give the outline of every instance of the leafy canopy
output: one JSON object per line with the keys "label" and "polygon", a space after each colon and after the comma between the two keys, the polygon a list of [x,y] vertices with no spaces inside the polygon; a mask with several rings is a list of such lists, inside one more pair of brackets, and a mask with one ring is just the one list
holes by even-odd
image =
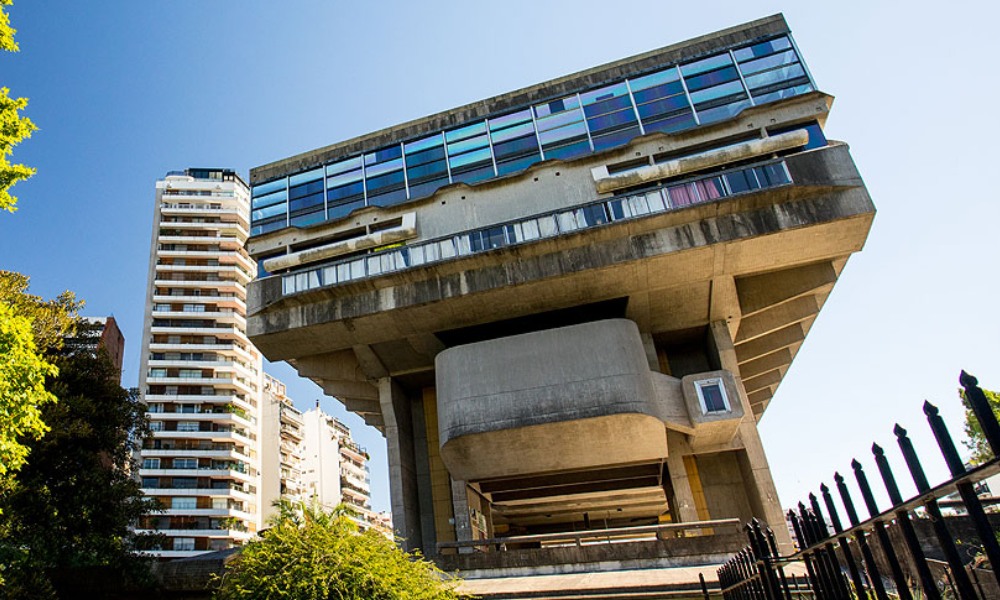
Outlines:
{"label": "leafy canopy", "polygon": [[48,429],[41,417],[41,406],[55,401],[55,396],[45,388],[45,377],[56,375],[58,369],[37,353],[31,326],[31,320],[15,313],[10,305],[0,302],[0,423],[4,423],[0,430],[0,490],[4,485],[9,475],[21,468],[28,454],[28,447],[22,443],[25,438],[39,439]]}
{"label": "leafy canopy", "polygon": [[[975,464],[986,462],[994,457],[993,452],[983,432],[979,422],[976,418],[966,397],[964,390],[959,389],[959,393],[965,410],[965,433],[968,438],[964,444],[972,451],[970,460]],[[1000,419],[1000,392],[983,389],[984,394],[995,415]]]}
{"label": "leafy canopy", "polygon": [[329,515],[316,507],[286,503],[279,504],[279,512],[261,539],[248,543],[223,577],[216,598],[222,600],[248,599],[327,600],[386,600],[403,598],[417,600],[450,600],[459,598],[445,575],[430,563],[418,556],[405,554],[391,540],[372,530],[360,533],[356,525],[341,510]]}
{"label": "leafy canopy", "polygon": [[64,292],[56,300],[47,301],[38,296],[27,294],[28,278],[18,273],[0,271],[0,423],[5,424],[0,429],[0,490],[8,486],[11,476],[23,465],[29,450],[27,441],[40,438],[48,429],[41,414],[42,407],[57,400],[46,387],[44,378],[54,376],[59,372],[46,356],[61,349],[64,338],[75,330],[78,310],[82,305],[71,292]]}
{"label": "leafy canopy", "polygon": [[[0,87],[0,210],[15,212],[17,199],[9,191],[13,185],[32,176],[36,170],[21,164],[12,164],[9,160],[15,145],[30,137],[37,128],[30,119],[19,114],[27,105],[27,98],[10,98],[8,87]],[[9,17],[2,7],[12,5],[12,0],[0,0],[0,51],[18,52],[18,46],[14,39],[15,30],[10,26]]]}
{"label": "leafy canopy", "polygon": [[[26,597],[39,597],[46,583],[41,577],[51,568],[96,567],[116,568],[125,575],[142,573],[136,550],[139,540],[131,527],[143,514],[157,510],[154,502],[142,495],[139,483],[130,475],[139,467],[132,458],[143,437],[149,434],[144,408],[136,392],[123,389],[118,383],[119,373],[102,349],[96,356],[83,350],[53,358],[60,372],[47,386],[59,401],[41,406],[41,417],[51,430],[43,438],[23,440],[30,450],[26,464],[0,495],[0,576]],[[0,584],[0,597],[11,590]]]}
{"label": "leafy canopy", "polygon": [[77,300],[73,292],[65,291],[52,300],[45,300],[39,296],[28,293],[29,277],[19,273],[0,270],[0,302],[9,305],[15,313],[31,320],[35,343],[39,350],[46,353],[54,353],[62,348],[65,338],[73,334],[78,324],[78,312],[84,305],[83,301]]}

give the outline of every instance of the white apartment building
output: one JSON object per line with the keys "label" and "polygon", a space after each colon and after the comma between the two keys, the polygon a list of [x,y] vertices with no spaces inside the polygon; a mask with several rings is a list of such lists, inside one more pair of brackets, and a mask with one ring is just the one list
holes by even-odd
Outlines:
{"label": "white apartment building", "polygon": [[304,424],[302,413],[294,407],[293,402],[287,395],[285,384],[265,373],[263,379],[261,458],[261,492],[262,522],[266,525],[272,515],[276,513],[275,502],[283,498],[295,503],[307,499],[302,479]]}
{"label": "white apartment building", "polygon": [[261,355],[246,338],[246,287],[257,269],[243,247],[249,233],[250,201],[247,186],[234,171],[218,169],[191,169],[170,173],[157,183],[139,384],[147,407],[154,436],[143,449],[140,474],[144,493],[158,499],[164,512],[146,517],[141,527],[159,529],[166,541],[153,554],[164,558],[182,557],[241,545],[254,536],[261,524],[260,457],[262,375]]}
{"label": "white apartment building", "polygon": [[369,458],[367,451],[353,440],[348,426],[337,419],[325,413],[318,406],[303,413],[304,429],[302,480],[307,501],[318,503],[323,510],[334,510],[341,502],[357,513],[355,520],[362,529],[374,528],[391,533],[391,524],[386,515],[374,513],[371,508]]}

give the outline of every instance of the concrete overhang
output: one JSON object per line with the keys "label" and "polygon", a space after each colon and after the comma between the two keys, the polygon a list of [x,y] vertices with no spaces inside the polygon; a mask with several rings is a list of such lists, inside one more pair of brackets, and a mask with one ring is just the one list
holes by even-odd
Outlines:
{"label": "concrete overhang", "polygon": [[[359,383],[381,376],[433,370],[434,357],[441,348],[434,333],[614,298],[628,298],[627,317],[638,324],[640,331],[652,333],[702,326],[719,318],[729,322],[741,366],[754,367],[756,376],[775,369],[758,370],[777,359],[768,356],[793,357],[850,254],[862,249],[874,215],[874,208],[844,144],[792,155],[786,159],[794,185],[620,222],[517,246],[501,248],[413,269],[285,296],[278,276],[252,282],[248,294],[248,334],[269,360],[295,360],[314,355],[369,348],[382,365],[375,371],[365,370],[376,361],[355,361]],[[808,285],[782,287],[801,278],[789,276],[789,268],[811,274]],[[406,355],[386,353],[382,348],[397,347],[405,341]],[[756,291],[774,287],[771,297]]]}

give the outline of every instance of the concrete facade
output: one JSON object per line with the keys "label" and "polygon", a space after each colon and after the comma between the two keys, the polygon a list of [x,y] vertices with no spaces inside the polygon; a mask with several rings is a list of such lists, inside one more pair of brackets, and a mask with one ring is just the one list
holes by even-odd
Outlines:
{"label": "concrete facade", "polygon": [[[826,140],[821,130],[833,100],[810,83],[780,93],[755,91],[752,62],[797,60],[783,17],[775,16],[253,169],[254,197],[272,196],[285,177],[288,198],[303,171],[330,164],[323,184],[331,216],[315,225],[282,227],[250,237],[247,248],[271,272],[250,284],[248,333],[269,360],[285,360],[387,436],[394,524],[405,545],[452,565],[445,553],[473,551],[476,540],[526,537],[562,532],[757,517],[771,524],[787,545],[786,527],[756,426],[851,254],[862,249],[875,210],[845,144]],[[598,117],[588,119],[589,152],[552,160],[540,132],[541,159],[514,173],[500,172],[500,135],[491,128],[518,108],[531,107],[536,133],[555,109],[594,97],[624,77],[637,88],[653,69],[675,69],[697,117],[690,127],[653,131],[651,121],[618,146],[599,148]],[[458,181],[450,161],[447,182],[428,194],[409,181],[421,171],[407,170],[407,200],[380,206],[366,190],[364,205],[341,217],[332,212],[337,164],[396,142],[409,149],[410,140],[440,132],[445,141],[465,122],[486,118],[494,176],[472,184]],[[706,64],[740,61],[744,95],[724,118],[697,100],[703,68],[722,78],[731,68]],[[667,540],[646,546],[651,565],[671,551]],[[701,556],[707,562],[721,552],[718,535]],[[518,565],[530,565],[531,546],[521,545]],[[632,109],[644,97],[628,88]],[[492,566],[500,571],[511,559],[498,556]],[[546,557],[562,555],[542,544]],[[781,78],[782,66],[767,76]]]}
{"label": "concrete facade", "polygon": [[261,438],[261,520],[265,527],[271,517],[277,514],[276,501],[283,500],[295,503],[306,500],[303,478],[304,431],[305,425],[301,411],[295,408],[292,399],[287,396],[286,387],[282,382],[265,373],[263,379]]}
{"label": "concrete facade", "polygon": [[385,514],[373,512],[371,506],[369,457],[367,451],[353,440],[349,428],[339,420],[325,413],[318,407],[303,413],[302,470],[302,500],[318,505],[323,511],[332,511],[343,505],[350,511],[350,515],[362,530],[372,528],[388,533],[392,527],[390,518]]}

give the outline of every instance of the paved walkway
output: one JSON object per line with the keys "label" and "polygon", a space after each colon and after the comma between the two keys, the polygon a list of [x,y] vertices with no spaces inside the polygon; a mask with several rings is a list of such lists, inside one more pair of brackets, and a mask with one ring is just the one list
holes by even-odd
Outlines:
{"label": "paved walkway", "polygon": [[[458,589],[462,593],[485,597],[500,596],[507,598],[543,596],[555,592],[579,592],[581,596],[596,595],[603,591],[622,590],[627,589],[634,594],[641,594],[644,589],[662,591],[672,587],[681,590],[694,588],[699,589],[699,574],[703,575],[710,588],[718,586],[717,570],[720,565],[707,565],[656,569],[643,569],[566,574],[489,578],[464,580]],[[806,571],[801,564],[793,564],[785,568],[786,575],[804,575]]]}

